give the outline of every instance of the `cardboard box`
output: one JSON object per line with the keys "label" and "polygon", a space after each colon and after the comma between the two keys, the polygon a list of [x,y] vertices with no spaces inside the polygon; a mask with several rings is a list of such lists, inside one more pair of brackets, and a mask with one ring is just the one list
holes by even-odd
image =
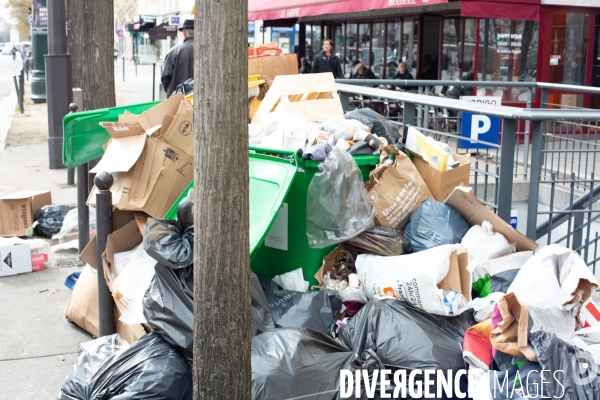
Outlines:
{"label": "cardboard box", "polygon": [[[73,292],[65,309],[65,316],[74,323],[94,336],[98,338],[99,332],[98,321],[99,317],[97,281],[97,272],[88,265],[86,265],[76,283]],[[139,324],[133,325],[125,324],[118,319],[124,310],[119,302],[115,302],[116,332],[130,344],[137,340],[146,333],[145,329]]]}
{"label": "cardboard box", "polygon": [[492,225],[495,232],[502,234],[510,243],[515,243],[517,252],[520,251],[534,250],[538,247],[537,243],[520,233],[499,217],[475,196],[471,193],[470,188],[462,187],[457,187],[444,202],[460,211],[467,222],[470,226],[479,225],[485,220],[489,221]]}
{"label": "cardboard box", "polygon": [[460,166],[443,172],[440,171],[430,165],[419,156],[413,154],[413,162],[417,170],[425,182],[435,200],[442,202],[448,197],[457,186],[469,186],[470,171],[471,163],[469,155],[460,155],[453,153],[454,160],[460,162]]}
{"label": "cardboard box", "polygon": [[[102,123],[112,137],[100,162],[90,172],[110,172],[116,177],[111,189],[113,206],[121,210],[142,211],[153,217],[162,218],[193,178],[194,151],[193,142],[193,106],[179,94],[135,117],[135,122]],[[171,123],[160,138],[155,135],[162,132],[162,125],[168,115],[174,115]],[[95,186],[88,198],[87,204],[95,206],[96,190]],[[125,114],[131,119],[133,114]]]}
{"label": "cardboard box", "polygon": [[31,249],[29,244],[25,241],[18,238],[5,238],[0,240],[0,277],[11,276],[19,274],[32,272],[31,255]]}
{"label": "cardboard box", "polygon": [[283,55],[248,59],[248,75],[261,75],[261,79],[265,80],[265,84],[261,85],[261,92],[263,95],[267,93],[275,78],[280,75],[294,75],[298,74],[298,61],[295,54],[287,54]]}
{"label": "cardboard box", "polygon": [[41,207],[52,204],[51,191],[22,191],[13,194],[0,197],[0,236],[25,236],[26,231],[33,223],[35,214]]}
{"label": "cardboard box", "polygon": [[450,254],[450,262],[449,271],[445,278],[438,284],[438,288],[445,291],[452,290],[462,294],[469,301],[471,301],[471,295],[470,274],[467,269],[468,263],[468,253],[465,252],[460,254],[455,251]]}
{"label": "cardboard box", "polygon": [[275,78],[252,120],[253,125],[260,123],[266,115],[272,112],[282,112],[297,115],[309,121],[319,122],[337,116],[343,116],[343,111],[334,78],[332,73],[320,73],[316,74],[288,75],[280,75]]}

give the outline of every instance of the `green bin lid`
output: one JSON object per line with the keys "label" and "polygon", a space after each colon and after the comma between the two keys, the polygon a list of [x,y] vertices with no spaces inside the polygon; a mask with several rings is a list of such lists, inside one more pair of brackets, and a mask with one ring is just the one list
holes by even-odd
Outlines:
{"label": "green bin lid", "polygon": [[[250,253],[251,257],[262,244],[269,230],[273,224],[280,208],[289,190],[297,169],[297,165],[285,159],[259,154],[249,153],[249,180],[250,226]],[[176,201],[165,217],[167,219],[176,219],[177,208],[182,199],[186,197],[193,186],[193,180],[188,187]]]}

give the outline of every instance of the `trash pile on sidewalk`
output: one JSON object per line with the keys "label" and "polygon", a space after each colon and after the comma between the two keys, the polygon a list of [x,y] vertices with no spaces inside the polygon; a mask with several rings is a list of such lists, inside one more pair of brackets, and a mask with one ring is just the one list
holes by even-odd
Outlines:
{"label": "trash pile on sidewalk", "polygon": [[[517,398],[536,384],[539,392],[529,398],[560,396],[562,388],[572,398],[600,398],[600,379],[578,380],[576,360],[583,357],[596,367],[600,358],[600,313],[589,296],[598,287],[595,277],[576,253],[554,244],[534,252],[538,245],[511,227],[471,193],[469,186],[470,160],[407,125],[402,133],[372,110],[357,110],[344,115],[330,74],[275,77],[249,128],[249,141],[266,165],[284,158],[287,166],[303,158],[318,163],[319,171],[311,177],[304,170],[296,185],[308,181],[303,199],[306,216],[300,227],[286,222],[284,232],[273,233],[293,201],[281,198],[260,239],[252,238],[251,306],[252,320],[252,399],[304,398],[334,399],[346,396],[360,398],[368,392],[399,392],[420,399],[424,390],[453,398],[459,392],[478,400]],[[101,265],[97,265],[94,239],[80,256],[89,264],[82,272],[66,310],[67,317],[97,337],[98,333],[96,274],[103,271],[114,298],[118,334],[83,344],[79,359],[61,389],[59,399],[134,398],[143,390],[145,397],[168,399],[191,398],[191,371],[193,356],[193,198],[189,195],[176,202],[192,178],[193,151],[190,103],[182,97],[170,99],[141,115],[124,114],[120,123],[103,124],[112,136],[97,170],[119,174],[111,190],[117,210]],[[315,264],[307,256],[302,269],[289,268],[292,245],[323,255]],[[280,256],[272,266],[259,265],[267,236]],[[434,369],[454,378],[454,391],[426,374]],[[367,176],[359,156],[378,157]],[[288,232],[301,230],[302,241],[288,242]],[[566,371],[559,381],[539,370]],[[177,207],[177,219],[164,219],[173,204]],[[506,377],[511,390],[493,386]],[[380,378],[383,370],[392,371],[387,381]],[[357,377],[356,385],[341,377]]]}

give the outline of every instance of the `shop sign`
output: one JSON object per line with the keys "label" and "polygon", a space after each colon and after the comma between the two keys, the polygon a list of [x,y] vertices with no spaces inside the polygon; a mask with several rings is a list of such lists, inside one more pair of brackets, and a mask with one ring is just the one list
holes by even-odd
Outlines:
{"label": "shop sign", "polygon": [[590,7],[594,6],[598,6],[598,0],[542,0],[542,4],[545,5],[552,5],[573,6]]}
{"label": "shop sign", "polygon": [[496,36],[497,53],[502,54],[521,54],[522,38],[522,34],[514,33],[513,34],[507,33],[501,33]]}
{"label": "shop sign", "polygon": [[[462,111],[460,121],[460,128],[461,136],[470,140],[461,139],[459,146],[462,149],[478,149],[495,148],[494,146],[486,144],[475,142],[477,140],[483,141],[495,144],[499,144],[500,124],[500,118],[498,117],[474,114]],[[501,106],[501,97],[481,96],[462,96],[461,100],[485,105],[496,106]]]}
{"label": "shop sign", "polygon": [[178,26],[180,23],[180,17],[178,15],[174,15],[169,17],[169,25],[171,25]]}

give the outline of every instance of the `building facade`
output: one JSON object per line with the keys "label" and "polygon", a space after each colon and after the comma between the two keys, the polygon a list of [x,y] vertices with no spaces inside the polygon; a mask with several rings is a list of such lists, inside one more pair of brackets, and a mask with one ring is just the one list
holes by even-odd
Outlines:
{"label": "building facade", "polygon": [[[249,0],[249,19],[255,20],[255,32],[267,25],[270,29],[295,27],[297,40],[290,50],[312,60],[320,50],[322,38],[330,38],[334,43],[335,53],[341,58],[345,76],[350,76],[352,62],[359,61],[369,66],[378,78],[392,78],[399,62],[406,62],[413,77],[420,79],[468,79],[495,82],[479,94],[490,94],[503,96],[503,104],[522,105],[527,95],[518,89],[502,87],[501,81],[535,81],[576,85],[600,86],[600,0],[380,0],[362,1],[346,0],[315,3],[308,0],[286,0],[273,7],[263,0]],[[551,93],[548,102],[557,106],[600,108],[600,96]]]}

